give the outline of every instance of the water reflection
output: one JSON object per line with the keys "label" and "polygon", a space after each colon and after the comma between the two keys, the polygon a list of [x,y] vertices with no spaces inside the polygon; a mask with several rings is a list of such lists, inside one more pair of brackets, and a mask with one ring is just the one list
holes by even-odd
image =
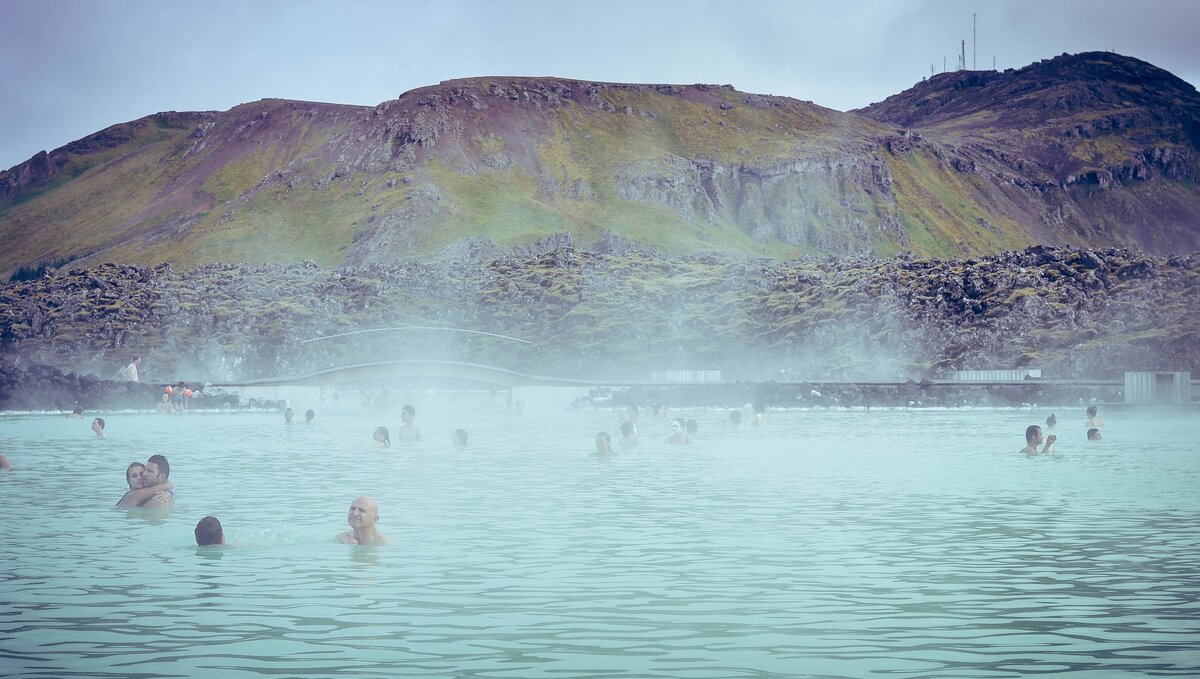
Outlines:
{"label": "water reflection", "polygon": [[349,550],[352,561],[358,564],[368,566],[374,566],[379,564],[379,550],[384,548],[371,545],[351,545],[346,548]]}

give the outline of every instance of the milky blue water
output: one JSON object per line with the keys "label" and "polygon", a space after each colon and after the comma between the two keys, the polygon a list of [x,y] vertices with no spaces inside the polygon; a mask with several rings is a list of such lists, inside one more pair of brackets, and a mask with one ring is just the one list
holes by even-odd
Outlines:
{"label": "milky blue water", "polygon": [[[84,421],[44,415],[0,415],[0,449],[15,465],[0,480],[0,675],[20,677],[278,676],[435,677],[1015,677],[1042,674],[1079,677],[1200,676],[1200,419],[1194,411],[1107,410],[1103,442],[1085,441],[1082,409],[1060,410],[1056,454],[1032,459],[1020,454],[1025,426],[1043,420],[1050,410],[777,411],[767,427],[730,429],[721,410],[672,412],[699,420],[700,433],[692,446],[668,446],[666,422],[645,420],[640,448],[607,461],[588,458],[597,430],[617,431],[618,415],[609,411],[574,412],[552,402],[533,404],[519,417],[482,399],[424,397],[417,402],[427,440],[380,449],[370,443],[375,425],[399,428],[400,416],[323,403],[313,424],[285,424],[277,413],[107,414],[109,439],[97,441]],[[180,498],[169,514],[112,507],[125,490],[124,467],[159,451],[169,457]],[[377,498],[389,547],[336,545],[350,502],[360,493]],[[220,517],[232,547],[197,550],[191,530],[208,513]],[[456,427],[470,430],[470,447],[457,451],[449,442]]]}

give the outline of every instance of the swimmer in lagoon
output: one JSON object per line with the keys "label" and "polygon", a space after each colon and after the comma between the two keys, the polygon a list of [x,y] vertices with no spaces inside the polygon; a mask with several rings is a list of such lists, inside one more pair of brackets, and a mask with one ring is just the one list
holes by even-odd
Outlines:
{"label": "swimmer in lagoon", "polygon": [[740,429],[742,422],[742,414],[740,410],[736,410],[729,413],[729,423],[732,427],[736,429]]}
{"label": "swimmer in lagoon", "polygon": [[1027,446],[1021,452],[1031,456],[1039,454],[1038,445],[1044,443],[1044,445],[1039,453],[1045,455],[1052,453],[1052,447],[1056,440],[1056,436],[1053,434],[1047,437],[1043,437],[1043,432],[1041,427],[1037,425],[1030,425],[1026,431]]}
{"label": "swimmer in lagoon", "polygon": [[672,434],[664,441],[669,444],[690,444],[693,442],[686,429],[686,421],[682,418],[676,418],[671,422]]}
{"label": "swimmer in lagoon", "polygon": [[197,523],[194,530],[195,539],[198,546],[216,546],[225,544],[222,525],[216,517],[210,516],[206,516]]}
{"label": "swimmer in lagoon", "polygon": [[406,404],[402,410],[402,418],[403,424],[398,432],[401,439],[419,441],[422,437],[422,431],[420,426],[415,423],[415,407],[410,404]]}
{"label": "swimmer in lagoon", "polygon": [[305,411],[305,418],[306,424],[311,424],[315,417],[315,412],[312,408]]}
{"label": "swimmer in lagoon", "polygon": [[293,422],[294,417],[294,413],[293,409],[289,407],[285,409],[284,414],[285,419],[285,423],[289,424]]}
{"label": "swimmer in lagoon", "polygon": [[752,404],[753,418],[751,422],[753,426],[765,426],[768,422],[765,403],[761,401],[757,401]]}
{"label": "swimmer in lagoon", "polygon": [[635,427],[641,425],[641,421],[639,409],[636,405],[629,405],[626,410],[622,419],[623,422],[631,422]]}
{"label": "swimmer in lagoon", "polygon": [[1101,440],[1102,438],[1101,434],[1098,428],[1090,428],[1087,432],[1087,439],[1094,441]]}
{"label": "swimmer in lagoon", "polygon": [[1056,425],[1057,419],[1056,421],[1056,417],[1053,413],[1047,417],[1045,422],[1048,429],[1053,429]]}
{"label": "swimmer in lagoon", "polygon": [[389,540],[375,528],[379,517],[379,509],[377,504],[370,496],[360,496],[354,500],[348,511],[347,522],[352,530],[341,533],[334,538],[338,542],[344,544],[373,545],[388,544]]}
{"label": "swimmer in lagoon", "polygon": [[390,434],[387,428],[383,426],[378,426],[373,433],[373,441],[380,447],[390,447]]}
{"label": "swimmer in lagoon", "polygon": [[116,506],[124,508],[137,507],[164,508],[174,505],[174,483],[168,480],[170,466],[162,455],[154,455],[146,465],[137,462],[131,463],[127,469],[126,476],[130,489],[118,502]]}
{"label": "swimmer in lagoon", "polygon": [[67,418],[72,419],[82,419],[83,415],[83,410],[80,406],[76,406],[71,413],[67,414]]}
{"label": "swimmer in lagoon", "polygon": [[608,432],[598,432],[595,437],[595,451],[588,457],[609,457],[615,454],[611,448],[611,440]]}
{"label": "swimmer in lagoon", "polygon": [[12,469],[11,464],[9,460],[0,452],[0,471],[8,471]]}
{"label": "swimmer in lagoon", "polygon": [[619,443],[619,447],[623,449],[628,450],[635,448],[639,445],[638,432],[637,428],[632,421],[625,421],[620,426],[622,437]]}
{"label": "swimmer in lagoon", "polygon": [[468,432],[464,429],[460,428],[456,429],[452,437],[452,444],[457,448],[466,448],[468,444]]}
{"label": "swimmer in lagoon", "polygon": [[1097,416],[1097,407],[1093,405],[1086,408],[1087,421],[1085,426],[1088,428],[1102,428],[1104,425],[1104,421]]}
{"label": "swimmer in lagoon", "polygon": [[92,432],[95,432],[98,438],[102,439],[106,438],[105,431],[105,419],[97,417],[93,421],[91,425]]}
{"label": "swimmer in lagoon", "polygon": [[142,488],[142,478],[144,473],[145,465],[139,462],[132,462],[127,468],[126,476],[128,485],[130,490]]}

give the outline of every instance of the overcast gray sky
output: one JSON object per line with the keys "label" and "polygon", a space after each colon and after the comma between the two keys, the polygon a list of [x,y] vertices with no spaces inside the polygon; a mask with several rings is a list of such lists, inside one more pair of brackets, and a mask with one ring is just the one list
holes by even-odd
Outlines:
{"label": "overcast gray sky", "polygon": [[435,0],[208,0],[196,3],[155,0],[0,0],[0,169],[14,166],[41,150],[51,150],[113,124],[168,110],[217,110],[268,97],[367,105],[392,99],[407,90],[453,78],[489,75],[552,76],[614,82],[731,84],[741,91],[788,96],[843,110],[864,106],[906,89],[945,63],[953,70],[961,40],[966,38],[968,66],[972,65],[972,12],[978,14],[977,66],[1018,67],[1066,52],[1110,50],[1149,61],[1194,84],[1200,83],[1200,2],[1193,0],[789,0]]}

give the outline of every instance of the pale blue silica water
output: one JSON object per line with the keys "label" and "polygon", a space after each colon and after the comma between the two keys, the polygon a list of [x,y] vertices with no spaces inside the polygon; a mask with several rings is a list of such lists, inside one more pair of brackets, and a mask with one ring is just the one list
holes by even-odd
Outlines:
{"label": "pale blue silica water", "polygon": [[[481,399],[424,396],[416,401],[426,441],[376,449],[369,440],[376,425],[399,429],[399,412],[379,413],[325,403],[311,426],[271,413],[162,415],[107,413],[109,439],[97,441],[84,421],[35,414],[0,416],[0,447],[15,467],[0,476],[0,675],[8,676],[696,677],[1102,677],[1200,676],[1200,420],[1195,411],[1107,410],[1103,442],[1085,441],[1082,413],[1058,409],[1058,451],[1045,459],[1020,455],[1025,426],[1043,421],[1049,410],[774,411],[767,427],[728,428],[724,410],[672,411],[700,421],[696,445],[667,446],[668,423],[644,418],[641,449],[606,460],[588,459],[597,430],[617,434],[618,414],[534,403],[519,417]],[[170,515],[112,507],[125,490],[124,467],[157,451],[169,457],[180,498]],[[353,498],[371,494],[381,505],[380,528],[394,544],[375,548],[334,544]],[[200,550],[193,545],[192,527],[207,513],[220,517],[232,547]],[[457,426],[472,435],[465,451],[449,445]]]}

